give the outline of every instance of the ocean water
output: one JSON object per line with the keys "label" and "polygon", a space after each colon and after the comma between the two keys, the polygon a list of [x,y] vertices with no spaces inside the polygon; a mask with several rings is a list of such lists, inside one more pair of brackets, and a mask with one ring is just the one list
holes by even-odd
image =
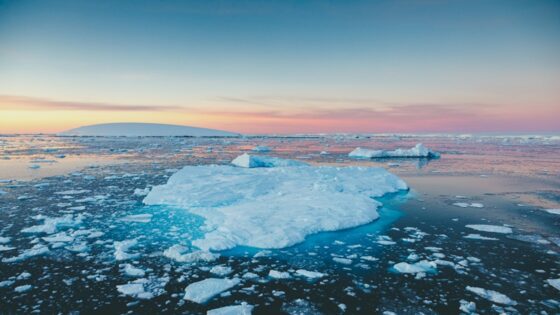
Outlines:
{"label": "ocean water", "polygon": [[[560,278],[560,216],[544,210],[560,208],[560,141],[551,137],[518,137],[355,135],[311,137],[253,137],[237,139],[149,138],[68,138],[40,135],[0,136],[0,237],[6,238],[0,256],[0,313],[147,313],[204,313],[210,309],[246,302],[254,306],[254,314],[382,314],[387,311],[402,314],[460,314],[460,303],[474,302],[478,313],[560,313],[560,292],[548,284],[546,280]],[[179,263],[164,256],[163,251],[178,243],[190,248],[190,242],[203,236],[203,219],[182,209],[143,205],[141,193],[135,194],[135,190],[165,183],[175,171],[185,165],[227,164],[239,154],[249,151],[257,145],[268,146],[272,149],[267,155],[302,160],[314,165],[358,165],[384,167],[407,182],[412,190],[382,197],[379,220],[356,228],[310,235],[304,242],[288,248],[273,250],[240,247],[222,252],[217,260],[211,262]],[[210,277],[241,277],[249,272],[257,275],[202,305],[182,300],[186,285]],[[442,154],[441,159],[394,159],[360,160],[347,158],[347,153],[357,147],[385,148],[410,147],[419,142]],[[127,262],[143,270],[147,288],[154,296],[149,300],[119,294],[117,287],[137,279],[124,273]],[[51,240],[47,234],[23,233],[24,229],[41,224],[41,217],[66,218],[71,221],[57,230],[73,240]],[[517,303],[509,306],[490,301],[467,290],[467,286],[484,288],[504,294]],[[405,262],[411,265],[424,259],[434,264],[429,272],[407,274],[399,272],[394,265]],[[136,239],[138,244],[125,251],[135,257],[125,261],[116,261],[114,242]],[[475,224],[512,227],[512,234],[482,232],[466,227]],[[320,272],[324,277],[312,280],[296,275],[298,269]],[[218,265],[231,267],[231,274],[218,276],[210,274],[210,268]],[[48,248],[48,252],[32,257],[21,256],[34,246]],[[290,279],[271,279],[268,274],[270,270],[290,273]],[[464,238],[470,234],[478,234],[491,240]]]}

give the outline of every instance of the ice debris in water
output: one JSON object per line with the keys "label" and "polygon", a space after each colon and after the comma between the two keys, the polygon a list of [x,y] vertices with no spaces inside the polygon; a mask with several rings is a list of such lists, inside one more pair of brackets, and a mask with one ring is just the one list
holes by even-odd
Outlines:
{"label": "ice debris in water", "polygon": [[368,223],[378,218],[377,208],[382,204],[372,199],[390,193],[408,189],[407,184],[396,176],[381,168],[365,167],[282,167],[250,169],[221,165],[187,166],[170,177],[167,184],[154,187],[144,200],[145,205],[167,205],[182,208],[205,219],[205,230],[210,232],[206,233],[202,239],[194,240],[192,244],[203,250],[224,250],[240,245],[261,248],[283,248],[303,241],[307,235],[325,231],[333,231],[357,226]]}
{"label": "ice debris in water", "polygon": [[473,224],[471,225],[466,225],[467,228],[473,229],[478,231],[487,232],[493,233],[508,234],[512,233],[512,229],[510,227],[493,225],[479,224]]}
{"label": "ice debris in water", "polygon": [[245,153],[235,158],[231,163],[232,164],[239,167],[249,168],[272,167],[307,166],[309,164],[299,161],[279,158],[273,157],[264,156],[252,155]]}
{"label": "ice debris in water", "polygon": [[213,253],[206,251],[198,250],[190,252],[188,247],[181,245],[176,244],[170,247],[163,252],[163,256],[169,258],[178,262],[187,263],[192,263],[202,261],[206,262],[210,262],[216,260],[219,256],[219,254]]}
{"label": "ice debris in water", "polygon": [[560,215],[560,209],[547,209],[543,210],[551,214],[555,214]]}
{"label": "ice debris in water", "polygon": [[160,278],[154,277],[150,278],[141,278],[129,283],[116,286],[117,291],[125,295],[140,299],[151,299],[162,294],[166,292],[164,289],[165,285],[169,282],[169,277],[162,277]]}
{"label": "ice debris in water", "polygon": [[124,272],[126,276],[133,277],[144,277],[145,275],[145,271],[130,264],[124,264],[123,268],[123,272]]}
{"label": "ice debris in water", "polygon": [[58,228],[67,227],[71,227],[77,225],[81,223],[83,219],[83,215],[80,214],[74,217],[74,216],[70,214],[65,216],[59,217],[49,217],[42,215],[38,215],[32,218],[39,220],[43,220],[43,224],[37,225],[22,229],[21,232],[26,233],[42,233],[51,234],[56,232]]}
{"label": "ice debris in water", "polygon": [[137,253],[133,254],[128,253],[127,251],[138,244],[138,241],[135,239],[131,239],[129,240],[119,241],[115,241],[114,244],[115,251],[114,252],[114,256],[116,260],[124,260],[137,258],[141,255]]}
{"label": "ice debris in water", "polygon": [[439,153],[433,151],[425,147],[422,143],[418,143],[416,146],[410,149],[397,149],[392,151],[382,150],[375,150],[362,148],[358,147],[347,155],[350,157],[361,158],[386,158],[390,157],[397,158],[437,158],[440,156]]}
{"label": "ice debris in water", "polygon": [[250,305],[245,302],[244,302],[240,305],[232,305],[210,310],[207,313],[207,315],[251,315],[254,307]]}
{"label": "ice debris in water", "polygon": [[466,289],[467,290],[471,292],[476,294],[481,297],[495,303],[505,305],[510,305],[512,306],[517,305],[517,302],[511,299],[505,295],[496,291],[484,289],[485,288],[467,286]]}
{"label": "ice debris in water", "polygon": [[303,276],[310,279],[314,279],[321,278],[325,276],[325,274],[323,273],[312,271],[310,271],[302,269],[298,269],[297,271],[296,269],[296,274],[299,275]]}
{"label": "ice debris in water", "polygon": [[47,246],[40,244],[35,244],[31,249],[27,249],[22,252],[17,256],[2,259],[2,262],[9,263],[15,262],[22,261],[31,257],[42,255],[43,255],[49,252],[49,248]]}
{"label": "ice debris in water", "polygon": [[209,278],[204,280],[190,284],[186,287],[185,292],[183,299],[198,303],[204,303],[208,301],[215,296],[221,293],[230,289],[240,283],[240,279],[236,278],[230,279]]}
{"label": "ice debris in water", "polygon": [[286,272],[282,272],[275,270],[270,270],[268,276],[274,279],[287,279],[291,278],[291,277],[290,273]]}

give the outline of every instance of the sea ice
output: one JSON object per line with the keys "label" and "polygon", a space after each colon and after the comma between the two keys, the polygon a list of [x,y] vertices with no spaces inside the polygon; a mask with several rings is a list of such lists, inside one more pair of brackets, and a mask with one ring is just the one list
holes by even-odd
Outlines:
{"label": "sea ice", "polygon": [[517,305],[517,302],[511,299],[505,295],[501,293],[492,290],[488,290],[483,288],[467,286],[466,289],[467,290],[480,296],[481,297],[490,301],[498,304],[514,306]]}
{"label": "sea ice", "polygon": [[32,286],[30,285],[20,285],[22,286],[15,287],[14,290],[16,292],[21,293],[26,292],[32,289]]}
{"label": "sea ice", "polygon": [[308,164],[300,161],[278,158],[265,156],[251,155],[245,153],[235,158],[231,163],[232,164],[239,167],[249,168],[272,167],[277,167],[300,166],[307,166]]}
{"label": "sea ice", "polygon": [[37,256],[45,254],[49,252],[49,248],[47,246],[40,244],[36,244],[30,249],[25,250],[22,252],[17,256],[2,259],[2,262],[9,263],[21,261],[31,257]]}
{"label": "sea ice", "polygon": [[167,184],[154,187],[144,200],[145,205],[167,205],[182,208],[206,219],[204,228],[207,232],[203,238],[193,241],[193,245],[205,250],[224,250],[240,245],[261,248],[283,248],[303,241],[307,235],[325,231],[333,231],[357,226],[368,223],[378,218],[377,208],[382,204],[372,198],[409,188],[401,179],[381,168],[365,167],[282,167],[249,169],[222,165],[187,166],[170,177]]}
{"label": "sea ice", "polygon": [[408,158],[437,158],[441,155],[427,148],[423,144],[419,143],[416,146],[410,149],[397,149],[392,151],[382,150],[374,150],[362,148],[359,147],[349,153],[348,157],[361,158],[385,158],[389,157]]}
{"label": "sea ice", "polygon": [[478,231],[496,233],[504,234],[508,234],[512,233],[512,229],[510,227],[502,226],[491,225],[481,224],[475,224],[471,225],[466,225],[467,228],[473,229]]}
{"label": "sea ice", "polygon": [[184,299],[187,300],[198,303],[204,303],[208,301],[215,296],[221,293],[230,289],[240,283],[240,280],[237,278],[229,279],[209,278],[198,282],[192,283],[186,287],[185,292]]}
{"label": "sea ice", "polygon": [[124,264],[123,269],[124,274],[130,277],[144,277],[145,275],[145,271],[130,264]]}
{"label": "sea ice", "polygon": [[252,314],[253,306],[248,304],[244,302],[241,305],[237,305],[227,306],[215,309],[209,310],[206,315],[250,315]]}
{"label": "sea ice", "polygon": [[560,209],[545,209],[545,211],[551,214],[555,214],[560,215]]}
{"label": "sea ice", "polygon": [[218,276],[225,276],[229,274],[233,271],[231,267],[218,265],[220,266],[215,266],[210,269],[210,273],[214,274]]}

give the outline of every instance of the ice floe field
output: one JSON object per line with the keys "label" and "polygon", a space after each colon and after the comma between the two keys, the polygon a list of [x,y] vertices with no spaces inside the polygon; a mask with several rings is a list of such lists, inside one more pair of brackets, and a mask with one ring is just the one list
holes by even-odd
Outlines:
{"label": "ice floe field", "polygon": [[221,314],[558,314],[560,309],[560,142],[557,137],[520,137],[428,135],[337,135],[282,137],[204,138],[172,137],[63,137],[44,135],[0,136],[0,313],[157,314],[162,313]]}

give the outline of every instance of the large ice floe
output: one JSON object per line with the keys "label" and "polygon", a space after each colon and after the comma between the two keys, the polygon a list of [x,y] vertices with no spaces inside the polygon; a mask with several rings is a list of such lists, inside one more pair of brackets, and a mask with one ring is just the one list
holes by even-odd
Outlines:
{"label": "large ice floe", "polygon": [[265,156],[251,155],[246,153],[241,155],[234,159],[231,163],[236,166],[241,167],[249,168],[270,167],[277,167],[300,166],[307,166],[307,163],[293,160]]}
{"label": "large ice floe", "polygon": [[368,223],[378,218],[377,208],[381,206],[380,202],[372,199],[386,194],[408,189],[406,183],[383,168],[365,167],[292,166],[253,168],[244,168],[225,165],[211,165],[207,166],[187,166],[170,177],[166,184],[154,187],[144,200],[145,205],[165,205],[182,208],[204,218],[205,222],[203,229],[207,233],[200,239],[194,240],[191,244],[203,250],[226,250],[240,245],[261,248],[284,248],[303,241],[307,235],[325,231],[332,231],[349,228]]}
{"label": "large ice floe", "polygon": [[348,154],[349,157],[358,158],[439,158],[440,154],[429,149],[425,147],[422,143],[418,143],[415,147],[408,149],[398,149],[390,151],[388,150],[377,150],[362,148],[358,147]]}

